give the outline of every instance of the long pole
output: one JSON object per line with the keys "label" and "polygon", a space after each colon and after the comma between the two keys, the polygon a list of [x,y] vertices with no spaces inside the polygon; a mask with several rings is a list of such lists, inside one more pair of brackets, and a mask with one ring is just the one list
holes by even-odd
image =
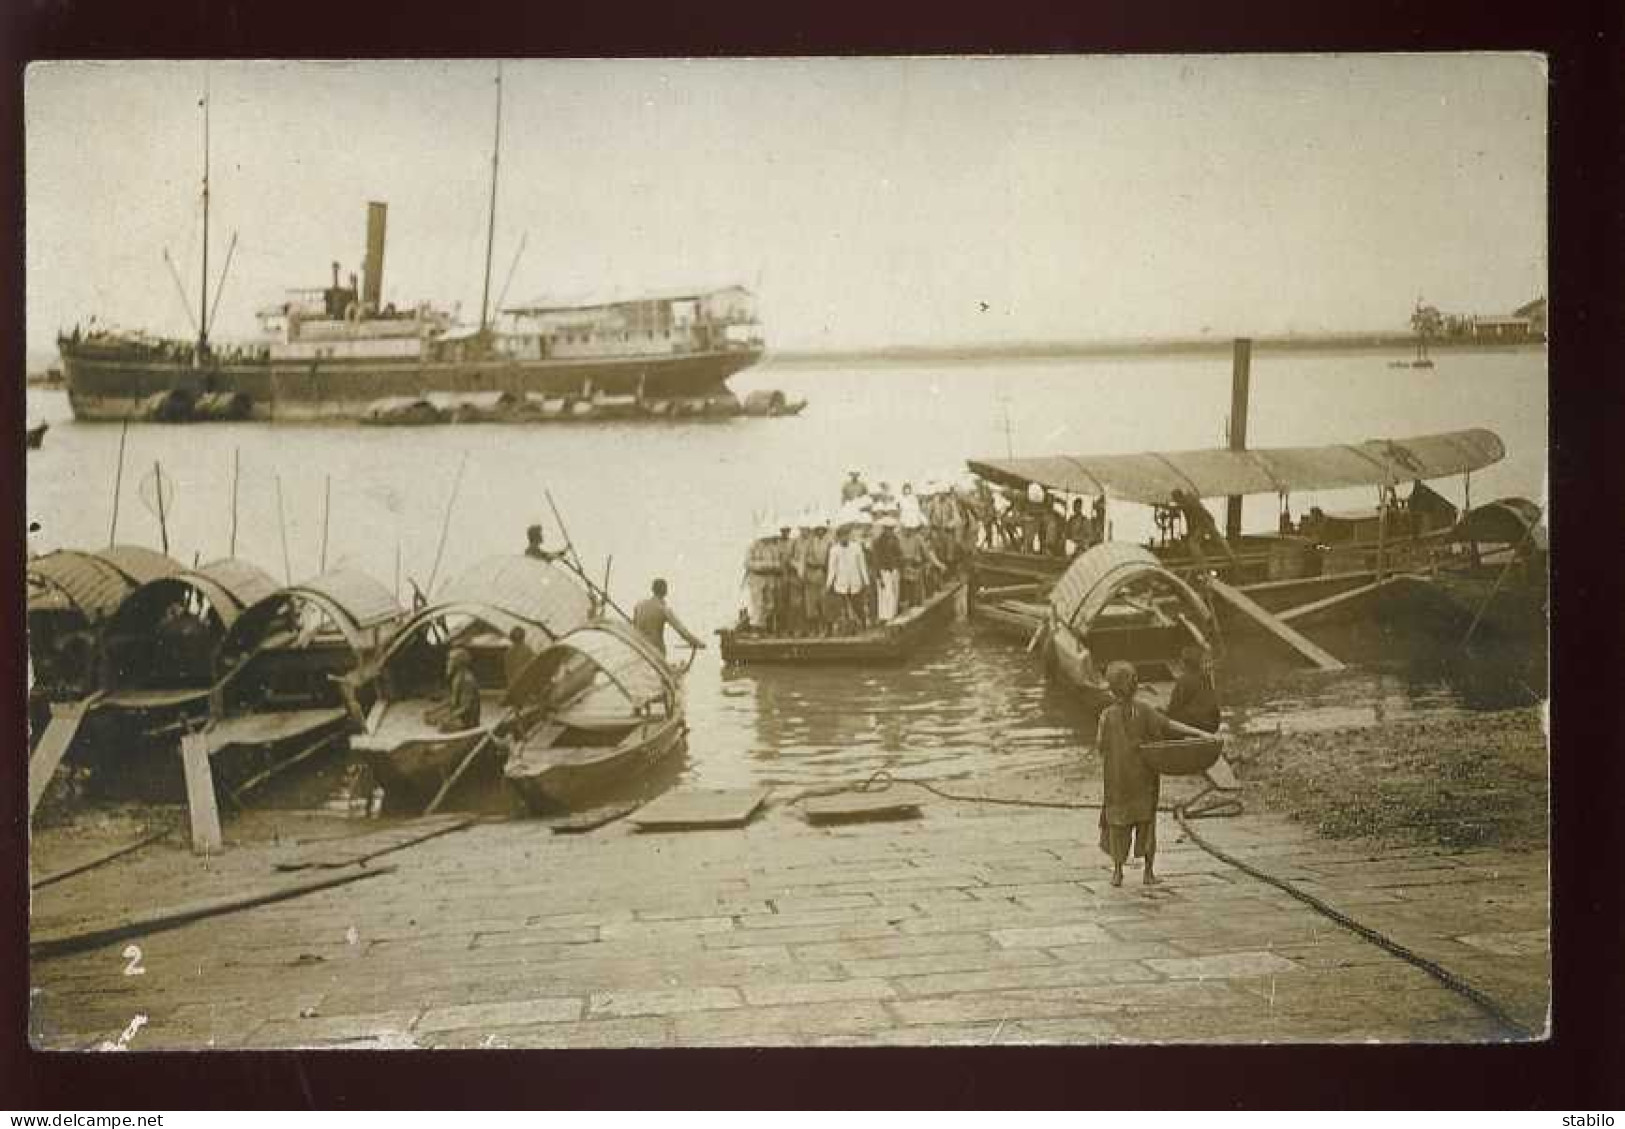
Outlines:
{"label": "long pole", "polygon": [[203,117],[203,168],[202,191],[203,216],[198,325],[199,336],[198,347],[198,362],[202,361],[208,346],[208,290],[207,285],[209,238],[209,206],[210,200],[209,177],[209,152],[210,148],[209,127],[209,82],[206,70],[204,94],[202,99]]}
{"label": "long pole", "polygon": [[110,549],[115,543],[118,520],[125,447],[129,418],[126,414],[121,428],[112,504],[112,512],[108,542]]}
{"label": "long pole", "polygon": [[393,589],[395,597],[398,603],[400,597],[401,551],[401,545],[398,538],[395,552]]}
{"label": "long pole", "polygon": [[[1247,338],[1236,338],[1233,345],[1232,393],[1228,440],[1228,449],[1235,452],[1246,451],[1249,400],[1250,394],[1250,370],[1251,340]],[[1243,497],[1238,495],[1227,498],[1225,537],[1233,542],[1240,540],[1243,514]]]}
{"label": "long pole", "polygon": [[318,573],[325,573],[328,545],[331,477],[329,473],[324,480],[324,501],[321,546]]}
{"label": "long pole", "polygon": [[222,275],[216,288],[215,298],[209,314],[209,320],[205,327],[205,331],[215,323],[218,312],[218,308],[229,272],[238,238],[237,233],[233,232],[231,240],[228,245],[228,250],[222,269]]}
{"label": "long pole", "polygon": [[1470,559],[1473,568],[1477,569],[1481,563],[1480,558],[1479,545],[1475,536],[1473,536],[1470,516],[1472,511],[1471,492],[1471,470],[1464,474],[1464,508],[1463,517],[1467,520],[1468,539]]}
{"label": "long pole", "polygon": [[285,583],[291,584],[291,567],[288,548],[282,487],[280,475],[276,475],[276,489],[280,536],[282,552],[284,563]]}
{"label": "long pole", "polygon": [[549,489],[544,494],[565,542],[565,562],[570,569],[601,602],[603,606],[611,607],[624,619],[630,620],[630,616],[614,601],[607,590],[598,587],[584,569],[561,514],[552,497]]}
{"label": "long pole", "polygon": [[238,499],[240,456],[240,448],[234,448],[231,500],[231,513],[229,546],[227,556],[234,559],[238,527]]}
{"label": "long pole", "polygon": [[489,299],[494,241],[494,230],[497,195],[499,154],[500,150],[502,96],[501,67],[499,62],[496,79],[496,107],[494,140],[491,166],[492,170],[490,200],[488,219],[488,231],[482,299],[480,329],[483,334],[488,325]]}
{"label": "long pole", "polygon": [[160,523],[161,541],[163,552],[167,555],[169,551],[169,544],[167,534],[167,526],[163,496],[163,479],[161,467],[161,463],[155,461],[154,467],[155,483],[155,494],[157,501],[158,516]]}
{"label": "long pole", "polygon": [[460,462],[451,493],[448,499],[434,561],[430,575],[426,593],[432,593],[445,546],[452,514],[454,509],[467,460],[466,451]]}

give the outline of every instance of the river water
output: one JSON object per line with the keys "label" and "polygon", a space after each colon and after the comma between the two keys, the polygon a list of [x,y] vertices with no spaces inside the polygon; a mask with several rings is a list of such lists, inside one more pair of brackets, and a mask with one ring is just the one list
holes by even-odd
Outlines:
{"label": "river water", "polygon": [[[156,463],[175,486],[166,514],[171,553],[187,562],[220,558],[230,547],[233,458],[239,461],[237,553],[277,577],[313,575],[322,561],[324,493],[330,491],[326,567],[357,567],[405,593],[408,576],[427,589],[486,555],[522,550],[526,525],[543,522],[550,544],[561,540],[543,492],[552,492],[582,559],[609,572],[616,599],[628,608],[656,575],[670,579],[673,605],[693,630],[707,637],[738,614],[743,551],[764,517],[834,506],[847,467],[897,484],[959,473],[967,456],[1112,452],[1221,446],[1229,400],[1227,356],[867,363],[862,365],[767,362],[731,381],[738,394],[775,386],[811,402],[799,418],[683,424],[493,425],[392,429],[331,424],[129,425],[117,517],[118,540],[158,546],[159,523],[141,496]],[[1021,647],[955,624],[905,668],[722,670],[713,645],[687,675],[692,747],[683,775],[706,786],[819,783],[857,778],[882,768],[905,775],[962,776],[1054,762],[1093,736],[1076,705],[1046,682]],[[1254,354],[1248,442],[1255,446],[1308,445],[1486,426],[1502,436],[1508,457],[1472,477],[1473,503],[1511,494],[1543,500],[1548,442],[1545,350],[1440,354],[1433,372],[1389,369],[1383,352]],[[1263,729],[1343,725],[1503,705],[1438,667],[1394,660],[1331,678],[1237,672],[1227,689],[1232,724]],[[73,423],[64,393],[30,388],[27,414],[53,424],[43,448],[27,456],[27,502],[34,550],[105,545],[112,521],[120,426]],[[1294,512],[1371,504],[1365,490],[1294,497]],[[1147,536],[1149,512],[1120,504],[1111,513],[1117,539]],[[1249,499],[1247,527],[1274,528],[1275,499]],[[1461,505],[1460,480],[1432,484]],[[439,569],[434,562],[454,490]]]}

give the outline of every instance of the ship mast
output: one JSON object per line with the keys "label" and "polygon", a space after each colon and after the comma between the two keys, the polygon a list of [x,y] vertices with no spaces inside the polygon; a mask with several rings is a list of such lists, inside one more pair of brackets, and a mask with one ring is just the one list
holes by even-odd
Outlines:
{"label": "ship mast", "polygon": [[198,360],[201,364],[208,347],[208,288],[209,210],[209,85],[206,71],[203,99],[201,103],[203,110],[203,157],[202,202],[203,207],[202,246],[198,332]]}
{"label": "ship mast", "polygon": [[481,309],[480,332],[483,338],[488,326],[489,299],[494,241],[494,230],[498,180],[498,169],[501,134],[501,115],[502,101],[501,66],[499,62],[496,77],[496,101],[495,130],[493,147],[490,201],[488,219],[488,233]]}

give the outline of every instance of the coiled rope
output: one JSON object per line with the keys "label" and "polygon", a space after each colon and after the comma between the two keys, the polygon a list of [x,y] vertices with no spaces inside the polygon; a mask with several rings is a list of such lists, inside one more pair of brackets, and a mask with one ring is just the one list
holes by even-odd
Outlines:
{"label": "coiled rope", "polygon": [[[1495,1000],[1445,968],[1377,930],[1362,923],[1288,881],[1268,873],[1208,842],[1191,826],[1183,805],[1159,805],[1158,811],[1171,811],[1183,833],[1199,848],[1212,857],[1284,893],[1338,925],[1421,971],[1449,990],[1469,1001],[1516,1039],[1533,1039],[1535,1033],[1510,1016]],[[860,784],[807,790],[788,801],[792,805],[808,798],[854,792],[863,793],[884,791],[894,784],[909,784],[949,801],[1061,810],[1099,810],[1102,803],[1047,801],[952,793],[922,779],[894,777],[888,770],[878,770]]]}

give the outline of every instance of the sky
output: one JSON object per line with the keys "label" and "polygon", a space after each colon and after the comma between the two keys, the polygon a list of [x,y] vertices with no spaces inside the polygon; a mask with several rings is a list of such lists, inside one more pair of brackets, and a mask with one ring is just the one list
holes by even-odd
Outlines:
{"label": "sky", "polygon": [[[1448,312],[1505,312],[1546,290],[1546,67],[1535,55],[1451,55],[508,62],[502,66],[502,135],[492,290],[512,301],[589,289],[740,282],[756,290],[769,347],[806,349],[1402,329],[1418,296]],[[496,91],[492,61],[347,63],[34,63],[25,77],[27,324],[29,353],[53,350],[56,331],[88,319],[190,337],[198,299],[203,87],[210,89],[210,291],[237,236],[211,335],[217,340],[251,337],[255,312],[293,288],[326,285],[332,261],[359,273],[367,200],[389,202],[384,296],[400,305],[430,300],[477,320],[483,277]]]}

